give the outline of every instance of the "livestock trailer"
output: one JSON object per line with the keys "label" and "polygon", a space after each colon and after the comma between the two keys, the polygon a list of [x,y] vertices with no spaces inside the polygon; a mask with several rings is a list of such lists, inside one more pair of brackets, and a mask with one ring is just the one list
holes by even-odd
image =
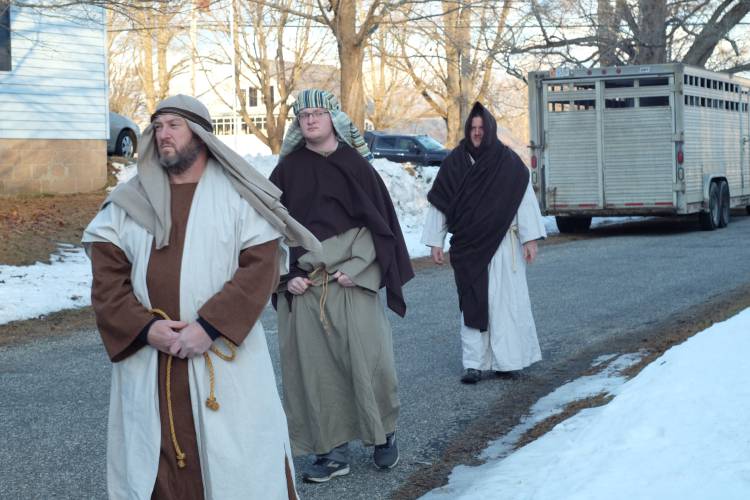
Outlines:
{"label": "livestock trailer", "polygon": [[730,208],[743,207],[750,213],[750,80],[681,64],[660,64],[633,66],[565,69],[529,73],[529,109],[532,179],[543,213],[555,216],[561,233],[588,230],[592,216],[617,216],[697,214],[704,229],[723,227],[729,223]]}

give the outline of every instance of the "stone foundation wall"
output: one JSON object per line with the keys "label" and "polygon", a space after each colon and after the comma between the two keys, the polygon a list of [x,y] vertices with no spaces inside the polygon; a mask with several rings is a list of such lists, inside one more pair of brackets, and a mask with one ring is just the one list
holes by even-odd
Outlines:
{"label": "stone foundation wall", "polygon": [[107,179],[106,140],[62,140],[40,139],[0,139],[0,196],[23,194],[65,194],[94,191],[103,188]]}

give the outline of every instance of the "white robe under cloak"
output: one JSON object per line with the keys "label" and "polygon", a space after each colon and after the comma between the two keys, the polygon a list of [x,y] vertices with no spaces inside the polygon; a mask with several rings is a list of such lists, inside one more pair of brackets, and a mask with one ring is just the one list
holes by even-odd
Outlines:
{"label": "white robe under cloak", "polygon": [[[284,462],[286,457],[294,475],[286,418],[281,404],[263,327],[258,320],[238,349],[235,360],[226,363],[211,354],[216,375],[216,396],[221,406],[218,412],[209,409],[203,404],[209,394],[209,374],[202,356],[189,359],[190,394],[206,500],[288,499]],[[243,249],[281,238],[281,234],[243,200],[215,162],[211,160],[198,185],[192,201],[186,232],[180,279],[180,321],[196,321],[200,307],[232,278],[238,266],[238,256]],[[112,364],[112,372],[107,440],[107,490],[110,499],[146,500],[150,498],[158,470],[161,436],[158,390],[158,351],[148,345],[122,361]],[[116,205],[110,204],[100,212],[85,230],[83,241],[85,245],[95,242],[109,242],[123,250],[132,265],[131,278],[135,295],[145,307],[150,307],[146,276],[154,237]],[[285,253],[282,257],[282,273],[287,272]],[[219,349],[227,351],[220,342]]]}
{"label": "white robe under cloak", "polygon": [[[523,243],[546,237],[545,226],[530,182],[511,226],[507,232],[489,264],[488,310],[489,314],[488,330],[484,332],[467,326],[461,317],[462,358],[464,367],[485,370],[510,371],[522,369],[542,359],[530,302],[526,277],[526,263],[523,257]],[[421,242],[427,245],[443,248],[447,231],[445,214],[430,204],[427,214]]]}

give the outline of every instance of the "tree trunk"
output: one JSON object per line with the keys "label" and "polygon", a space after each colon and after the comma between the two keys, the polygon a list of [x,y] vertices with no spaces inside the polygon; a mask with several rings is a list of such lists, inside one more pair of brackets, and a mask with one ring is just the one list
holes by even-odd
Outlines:
{"label": "tree trunk", "polygon": [[460,25],[461,19],[460,13],[453,2],[444,2],[443,7],[446,38],[445,48],[446,56],[446,85],[445,104],[446,114],[445,118],[447,130],[446,146],[450,148],[455,147],[463,136],[462,129],[462,116],[465,106],[465,96],[462,92],[461,76],[462,72],[462,46],[459,42],[461,29]]}
{"label": "tree trunk", "polygon": [[364,45],[356,29],[357,7],[355,0],[341,0],[338,4],[333,21],[333,30],[337,40],[338,51],[341,75],[340,86],[341,104],[343,110],[360,130],[364,130],[365,106],[365,95],[362,76],[363,72],[364,50]]}
{"label": "tree trunk", "polygon": [[614,66],[618,64],[618,59],[616,53],[616,37],[615,14],[614,8],[610,0],[597,0],[597,16],[598,20],[597,31],[597,42],[599,53],[599,64],[602,66]]}
{"label": "tree trunk", "polygon": [[635,64],[657,64],[666,62],[666,23],[667,11],[666,0],[639,0],[639,19],[640,35],[637,40],[637,51]]}

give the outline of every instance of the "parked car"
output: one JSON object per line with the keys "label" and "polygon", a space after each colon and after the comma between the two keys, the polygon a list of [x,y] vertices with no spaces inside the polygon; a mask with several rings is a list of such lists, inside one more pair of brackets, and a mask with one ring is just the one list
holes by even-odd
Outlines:
{"label": "parked car", "polygon": [[392,134],[376,131],[367,131],[365,135],[365,139],[372,153],[375,158],[385,158],[391,161],[402,163],[411,163],[415,165],[428,165],[439,166],[444,158],[451,152],[429,135]]}
{"label": "parked car", "polygon": [[137,150],[137,146],[141,135],[140,129],[137,124],[130,119],[117,113],[109,111],[110,136],[107,142],[107,154],[129,158],[133,158]]}

